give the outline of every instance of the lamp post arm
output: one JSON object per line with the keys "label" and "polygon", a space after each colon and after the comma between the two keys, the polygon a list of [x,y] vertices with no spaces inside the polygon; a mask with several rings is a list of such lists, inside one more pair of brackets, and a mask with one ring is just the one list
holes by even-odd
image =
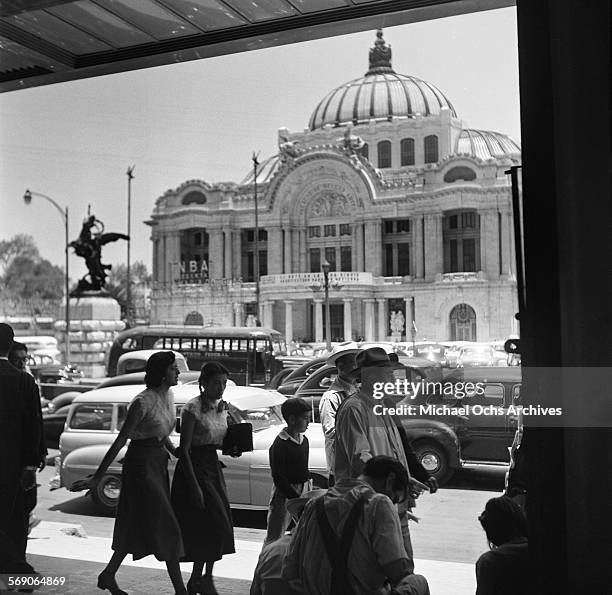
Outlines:
{"label": "lamp post arm", "polygon": [[53,198],[52,198],[44,194],[37,192],[31,191],[27,191],[31,195],[40,197],[45,199],[52,203],[53,205],[60,214],[66,225],[67,223],[67,207],[65,211]]}

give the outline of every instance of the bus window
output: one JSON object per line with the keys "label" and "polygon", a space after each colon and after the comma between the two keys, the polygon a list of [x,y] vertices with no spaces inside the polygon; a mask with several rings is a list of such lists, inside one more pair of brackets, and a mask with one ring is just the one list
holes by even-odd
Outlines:
{"label": "bus window", "polygon": [[129,338],[123,342],[122,347],[123,349],[128,350],[135,350],[139,349],[138,344],[138,339],[136,338]]}

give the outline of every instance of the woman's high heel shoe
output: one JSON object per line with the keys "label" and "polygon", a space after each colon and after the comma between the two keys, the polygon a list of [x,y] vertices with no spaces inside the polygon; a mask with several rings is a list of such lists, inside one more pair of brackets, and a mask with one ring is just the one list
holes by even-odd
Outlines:
{"label": "woman's high heel shoe", "polygon": [[112,595],[128,595],[128,593],[120,589],[118,586],[114,575],[108,572],[103,572],[99,574],[97,582],[97,588],[104,590],[109,590]]}

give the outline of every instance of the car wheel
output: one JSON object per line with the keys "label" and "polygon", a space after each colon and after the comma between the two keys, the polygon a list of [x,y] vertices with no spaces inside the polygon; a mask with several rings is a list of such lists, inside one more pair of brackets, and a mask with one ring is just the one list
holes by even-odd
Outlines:
{"label": "car wheel", "polygon": [[449,458],[444,448],[436,442],[424,440],[413,444],[414,449],[418,460],[422,465],[437,481],[440,486],[446,483],[453,474],[453,470],[449,464]]}
{"label": "car wheel", "polygon": [[121,480],[120,476],[108,474],[105,474],[98,483],[95,490],[91,492],[92,498],[97,506],[105,512],[110,513],[114,513],[117,507],[121,485]]}

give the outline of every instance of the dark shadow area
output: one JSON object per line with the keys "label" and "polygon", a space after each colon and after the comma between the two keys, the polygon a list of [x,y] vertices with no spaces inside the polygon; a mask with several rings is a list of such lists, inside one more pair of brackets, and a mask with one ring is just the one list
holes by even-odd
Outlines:
{"label": "dark shadow area", "polygon": [[443,487],[446,489],[455,489],[485,491],[503,491],[504,487],[505,475],[507,471],[508,467],[482,466],[459,469]]}
{"label": "dark shadow area", "polygon": [[106,513],[100,510],[95,504],[90,497],[83,495],[76,495],[70,499],[47,508],[51,511],[58,511],[67,514],[95,517],[102,517],[111,518],[115,515],[111,513]]}
{"label": "dark shadow area", "polygon": [[249,528],[254,529],[266,529],[267,510],[252,510],[232,509],[232,513],[233,523],[235,527]]}

